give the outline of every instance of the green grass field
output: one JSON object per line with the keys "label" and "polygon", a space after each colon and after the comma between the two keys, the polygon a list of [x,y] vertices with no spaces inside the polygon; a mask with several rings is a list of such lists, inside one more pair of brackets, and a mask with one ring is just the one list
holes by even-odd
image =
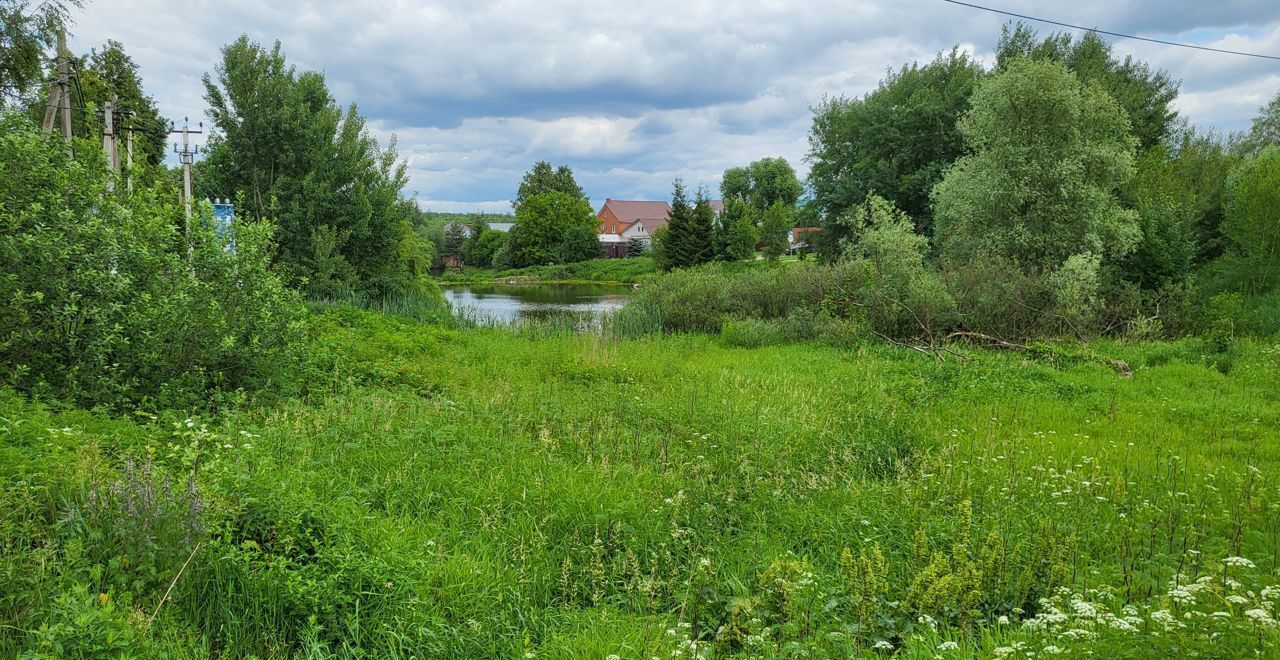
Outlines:
{"label": "green grass field", "polygon": [[[0,656],[26,652],[36,657],[451,657],[460,658],[883,657],[1277,657],[1280,595],[1280,343],[1241,341],[1230,356],[1205,356],[1198,343],[1094,343],[1084,350],[1027,354],[966,349],[973,360],[941,362],[878,342],[842,349],[806,343],[752,349],[730,348],[711,336],[660,336],[631,340],[569,335],[532,338],[498,330],[451,330],[338,307],[317,315],[307,398],[266,407],[248,400],[209,420],[146,412],[123,416],[59,408],[0,391]],[[1084,354],[1128,361],[1131,379],[1097,359],[1067,357]]]}

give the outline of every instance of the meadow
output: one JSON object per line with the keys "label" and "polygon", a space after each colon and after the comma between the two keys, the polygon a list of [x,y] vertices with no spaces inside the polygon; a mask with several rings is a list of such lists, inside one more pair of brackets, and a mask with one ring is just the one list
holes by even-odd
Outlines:
{"label": "meadow", "polygon": [[1198,338],[1165,343],[1104,341],[1024,352],[962,348],[968,359],[937,360],[875,340],[836,346],[806,341],[744,349],[711,335],[652,335],[635,338],[439,326],[336,305],[314,312],[304,394],[277,402],[244,399],[201,418],[141,409],[128,414],[74,409],[0,390],[0,655],[32,657],[418,657],[592,658],[847,657],[1273,657],[1280,652],[1280,488],[1280,342],[1239,339],[1229,354],[1210,352]]}

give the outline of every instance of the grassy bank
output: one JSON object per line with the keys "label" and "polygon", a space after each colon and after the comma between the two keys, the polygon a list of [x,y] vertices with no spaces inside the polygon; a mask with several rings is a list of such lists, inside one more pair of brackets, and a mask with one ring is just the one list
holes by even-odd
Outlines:
{"label": "grassy bank", "polygon": [[157,657],[791,657],[991,657],[1062,652],[1062,657],[1240,657],[1280,650],[1274,618],[1280,595],[1280,347],[1273,342],[1239,343],[1227,367],[1202,353],[1198,342],[1090,345],[1090,352],[1129,362],[1132,379],[1096,362],[974,350],[972,362],[939,362],[880,343],[840,348],[804,343],[743,350],[697,334],[618,341],[570,334],[533,339],[498,330],[449,330],[336,307],[316,316],[307,398],[265,408],[246,403],[207,420],[141,412],[119,417],[34,403],[0,391],[0,621],[0,656],[27,649],[53,657],[133,654]]}
{"label": "grassy bank", "polygon": [[502,270],[487,268],[465,267],[462,272],[446,271],[437,278],[442,283],[478,283],[502,280],[518,280],[533,283],[550,283],[563,282],[570,283],[587,282],[633,284],[657,270],[652,257],[638,257],[627,259],[600,259],[564,264]]}

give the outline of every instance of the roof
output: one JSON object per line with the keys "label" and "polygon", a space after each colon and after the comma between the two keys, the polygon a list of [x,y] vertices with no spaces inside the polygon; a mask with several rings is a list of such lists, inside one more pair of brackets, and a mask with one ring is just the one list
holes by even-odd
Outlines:
{"label": "roof", "polygon": [[665,201],[620,200],[606,199],[605,203],[601,210],[608,208],[620,222],[630,224],[641,218],[666,218],[670,211],[670,204]]}

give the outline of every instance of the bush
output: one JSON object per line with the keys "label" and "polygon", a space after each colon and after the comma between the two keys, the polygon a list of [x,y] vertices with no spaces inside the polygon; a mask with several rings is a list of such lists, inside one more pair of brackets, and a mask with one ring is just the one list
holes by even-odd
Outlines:
{"label": "bush", "polygon": [[5,212],[0,231],[0,260],[6,267],[0,278],[0,382],[28,392],[53,394],[88,404],[125,405],[139,403],[186,406],[203,402],[216,390],[258,389],[287,380],[299,347],[304,309],[298,297],[270,270],[273,228],[267,223],[237,222],[234,253],[215,234],[208,205],[201,205],[185,238],[181,213],[167,190],[112,191],[102,155],[87,143],[77,145],[76,156],[69,156],[61,138],[44,135],[26,119],[12,114],[0,117],[0,198]]}

